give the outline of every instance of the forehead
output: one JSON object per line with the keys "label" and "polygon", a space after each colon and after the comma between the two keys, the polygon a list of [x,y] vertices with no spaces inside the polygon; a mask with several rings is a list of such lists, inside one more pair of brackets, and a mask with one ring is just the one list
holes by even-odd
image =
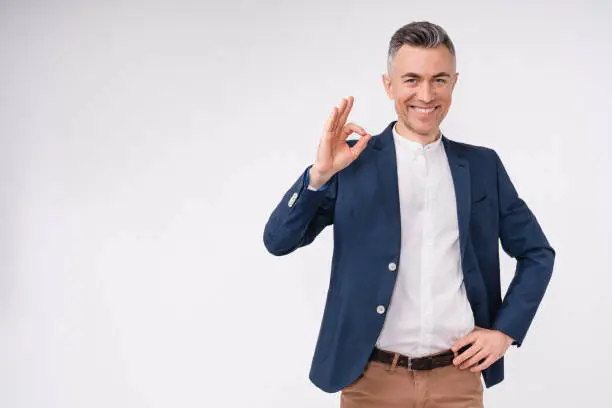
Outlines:
{"label": "forehead", "polygon": [[440,72],[455,73],[455,58],[444,45],[433,48],[416,47],[404,44],[397,52],[393,60],[392,68],[393,74],[402,75],[407,72],[412,72],[424,75],[434,75]]}

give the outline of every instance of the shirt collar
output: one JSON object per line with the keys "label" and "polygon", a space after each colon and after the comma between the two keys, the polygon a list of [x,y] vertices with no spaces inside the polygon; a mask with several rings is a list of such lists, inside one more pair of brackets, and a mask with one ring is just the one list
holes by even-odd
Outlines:
{"label": "shirt collar", "polygon": [[440,148],[442,139],[441,134],[439,136],[436,140],[424,146],[417,142],[408,139],[398,134],[396,130],[397,122],[392,129],[393,133],[393,137],[397,144],[402,144],[400,145],[405,146],[414,153],[418,153],[428,151],[428,152],[436,150]]}

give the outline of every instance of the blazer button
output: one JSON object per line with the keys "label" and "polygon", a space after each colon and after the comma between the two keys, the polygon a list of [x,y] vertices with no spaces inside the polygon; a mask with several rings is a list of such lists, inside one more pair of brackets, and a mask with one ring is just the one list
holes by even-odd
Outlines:
{"label": "blazer button", "polygon": [[293,206],[298,197],[298,193],[294,193],[291,197],[288,203],[288,206],[291,207]]}
{"label": "blazer button", "polygon": [[396,263],[392,262],[390,264],[389,262],[388,268],[390,271],[394,271],[398,268],[397,267]]}
{"label": "blazer button", "polygon": [[377,313],[380,314],[384,314],[385,312],[385,307],[383,305],[379,305],[378,307],[377,305]]}

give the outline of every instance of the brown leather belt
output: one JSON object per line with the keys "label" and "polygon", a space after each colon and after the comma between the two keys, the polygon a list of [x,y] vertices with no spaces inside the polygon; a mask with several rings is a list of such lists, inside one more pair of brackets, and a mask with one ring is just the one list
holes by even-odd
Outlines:
{"label": "brown leather belt", "polygon": [[[399,354],[397,361],[396,366],[406,367],[410,370],[431,370],[438,367],[443,367],[451,365],[455,355],[453,351],[450,349],[446,351],[438,354],[428,356],[415,358]],[[388,364],[392,364],[395,357],[396,353],[390,352],[376,348],[375,347],[370,356],[370,360]],[[467,345],[458,351],[459,354],[468,349],[471,345]]]}

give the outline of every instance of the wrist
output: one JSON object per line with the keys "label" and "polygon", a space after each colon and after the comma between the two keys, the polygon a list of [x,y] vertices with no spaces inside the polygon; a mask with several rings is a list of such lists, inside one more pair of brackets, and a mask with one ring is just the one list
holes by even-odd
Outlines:
{"label": "wrist", "polygon": [[309,171],[309,185],[313,187],[318,190],[323,186],[330,180],[333,175],[325,174],[319,172],[317,168],[313,165]]}
{"label": "wrist", "polygon": [[513,338],[507,334],[503,332],[498,330],[504,337],[508,345],[510,345],[514,342],[514,338]]}

